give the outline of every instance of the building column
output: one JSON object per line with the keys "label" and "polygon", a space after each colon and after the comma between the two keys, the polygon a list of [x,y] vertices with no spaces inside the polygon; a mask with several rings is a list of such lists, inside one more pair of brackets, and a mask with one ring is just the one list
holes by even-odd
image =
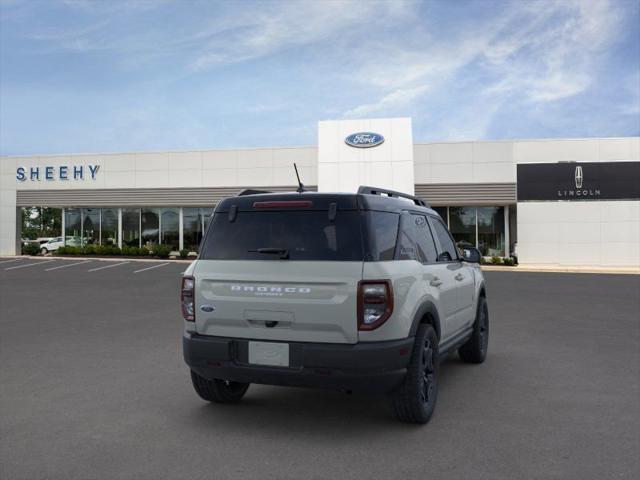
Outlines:
{"label": "building column", "polygon": [[179,250],[183,250],[184,248],[183,233],[183,209],[181,206],[179,209]]}
{"label": "building column", "polygon": [[121,249],[122,247],[122,208],[118,208],[118,224],[117,243],[119,248]]}
{"label": "building column", "polygon": [[479,246],[479,242],[478,225],[478,219],[477,208],[478,207],[474,208],[475,214],[475,246],[478,250]]}
{"label": "building column", "polygon": [[61,233],[63,245],[66,245],[66,214],[65,216],[66,209],[62,207],[61,212],[62,217],[61,220],[61,228],[62,232]]}
{"label": "building column", "polygon": [[510,223],[509,220],[509,216],[510,212],[509,205],[505,205],[504,208],[504,216],[505,246],[504,253],[505,257],[510,257],[510,234],[509,227]]}

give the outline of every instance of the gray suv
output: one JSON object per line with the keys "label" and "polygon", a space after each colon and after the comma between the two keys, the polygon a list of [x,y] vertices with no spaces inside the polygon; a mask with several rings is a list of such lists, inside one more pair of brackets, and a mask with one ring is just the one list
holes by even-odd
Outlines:
{"label": "gray suv", "polygon": [[218,203],[201,245],[200,255],[183,274],[181,289],[181,307],[184,320],[183,350],[195,391],[205,400],[222,403],[240,401],[251,383],[332,388],[347,391],[388,392],[398,420],[426,424],[434,411],[438,390],[439,360],[456,349],[463,362],[482,363],[488,351],[488,314],[484,278],[479,266],[480,254],[474,247],[459,251],[441,217],[421,199],[397,192],[364,186],[355,193],[275,193],[247,191]]}

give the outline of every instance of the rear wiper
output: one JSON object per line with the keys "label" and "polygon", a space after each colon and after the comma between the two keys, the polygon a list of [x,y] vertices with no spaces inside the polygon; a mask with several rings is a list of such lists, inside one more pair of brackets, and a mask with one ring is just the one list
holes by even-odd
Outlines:
{"label": "rear wiper", "polygon": [[248,250],[248,252],[266,254],[279,254],[281,259],[289,259],[289,253],[288,249],[269,247],[264,248],[260,248],[253,250]]}

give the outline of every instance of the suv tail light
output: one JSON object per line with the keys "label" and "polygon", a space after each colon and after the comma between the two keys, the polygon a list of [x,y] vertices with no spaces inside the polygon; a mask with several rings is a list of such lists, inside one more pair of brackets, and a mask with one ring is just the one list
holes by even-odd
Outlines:
{"label": "suv tail light", "polygon": [[185,276],[182,278],[181,293],[181,306],[182,314],[185,320],[195,322],[195,279],[191,276]]}
{"label": "suv tail light", "polygon": [[393,311],[393,292],[390,280],[367,280],[358,282],[358,329],[362,331],[374,330],[384,323],[391,315]]}

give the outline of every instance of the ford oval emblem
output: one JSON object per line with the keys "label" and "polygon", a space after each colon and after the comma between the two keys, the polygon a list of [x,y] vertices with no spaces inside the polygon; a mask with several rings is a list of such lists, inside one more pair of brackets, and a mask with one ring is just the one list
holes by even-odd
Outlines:
{"label": "ford oval emblem", "polygon": [[200,309],[205,312],[213,312],[215,309],[215,307],[211,305],[201,305]]}
{"label": "ford oval emblem", "polygon": [[384,137],[379,134],[371,132],[359,132],[350,135],[345,138],[345,143],[353,147],[360,148],[369,148],[377,146],[384,142]]}

